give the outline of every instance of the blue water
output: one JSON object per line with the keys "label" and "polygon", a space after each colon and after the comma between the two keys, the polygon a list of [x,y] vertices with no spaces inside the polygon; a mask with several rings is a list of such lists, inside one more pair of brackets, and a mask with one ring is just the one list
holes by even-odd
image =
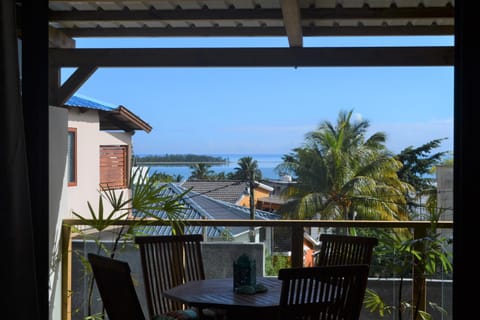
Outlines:
{"label": "blue water", "polygon": [[[237,163],[240,158],[249,156],[258,162],[259,169],[261,170],[263,179],[280,179],[280,175],[275,171],[275,167],[282,162],[281,158],[283,154],[211,154],[211,156],[225,158],[230,162],[225,165],[215,165],[209,168],[216,173],[224,172],[226,173],[234,172],[234,168],[239,167]],[[150,166],[150,173],[158,172],[162,172],[169,175],[180,175],[186,180],[191,174],[192,169],[187,166],[175,166],[159,165],[159,166]]]}

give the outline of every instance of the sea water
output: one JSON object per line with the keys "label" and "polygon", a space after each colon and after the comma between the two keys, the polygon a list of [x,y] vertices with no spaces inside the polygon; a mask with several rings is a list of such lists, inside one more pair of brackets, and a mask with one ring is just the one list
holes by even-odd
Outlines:
{"label": "sea water", "polygon": [[[227,174],[235,171],[235,168],[239,167],[238,162],[240,158],[250,156],[252,159],[257,161],[259,169],[261,170],[263,179],[267,179],[276,180],[281,178],[275,169],[282,161],[282,154],[252,154],[254,155],[246,154],[209,154],[209,156],[218,157],[228,160],[225,164],[219,165],[212,165],[209,169],[213,171],[217,174],[223,172]],[[164,173],[168,175],[176,176],[180,175],[184,179],[188,179],[192,173],[192,169],[187,165],[157,165],[153,166],[150,166],[150,173],[156,173],[154,172]]]}

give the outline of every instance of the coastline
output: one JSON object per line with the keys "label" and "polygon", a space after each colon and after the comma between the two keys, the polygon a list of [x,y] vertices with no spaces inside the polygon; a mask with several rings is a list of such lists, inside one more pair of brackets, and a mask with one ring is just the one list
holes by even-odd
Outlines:
{"label": "coastline", "polygon": [[[275,167],[282,162],[282,158],[283,154],[256,154],[252,155],[242,154],[211,154],[211,156],[226,158],[227,162],[213,165],[209,168],[216,173],[226,172],[227,173],[233,172],[237,165],[239,159],[243,157],[250,156],[258,162],[259,169],[262,171],[262,178],[276,180],[281,178],[275,171]],[[183,179],[188,179],[191,173],[190,164],[174,164],[170,163],[158,164],[154,164],[146,165],[145,163],[141,165],[145,165],[151,168],[151,173],[160,172],[174,176],[181,175]]]}

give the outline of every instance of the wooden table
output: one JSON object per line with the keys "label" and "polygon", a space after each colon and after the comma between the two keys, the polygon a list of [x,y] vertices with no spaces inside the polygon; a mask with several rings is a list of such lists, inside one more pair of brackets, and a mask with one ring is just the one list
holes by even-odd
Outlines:
{"label": "wooden table", "polygon": [[217,279],[211,279],[196,281],[192,281],[165,291],[164,295],[169,298],[197,308],[203,309],[207,308],[225,310],[225,318],[229,319],[242,318],[250,320],[257,319],[270,319],[269,315],[273,315],[279,305],[281,286],[281,281],[274,277],[262,277],[257,279],[257,284],[260,283],[264,285],[269,289],[265,292],[251,295],[235,293],[233,289],[233,278]]}

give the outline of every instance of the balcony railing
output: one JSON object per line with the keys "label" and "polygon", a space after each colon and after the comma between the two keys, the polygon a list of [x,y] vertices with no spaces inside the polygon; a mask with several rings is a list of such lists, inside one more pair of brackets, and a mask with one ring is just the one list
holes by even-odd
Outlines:
{"label": "balcony railing", "polygon": [[[255,220],[182,220],[182,226],[219,227],[240,227],[238,226],[272,228],[276,227],[291,228],[291,254],[290,259],[292,267],[298,267],[303,266],[304,256],[304,232],[305,228],[335,228],[339,229],[346,228],[387,229],[398,229],[405,228],[411,230],[414,239],[419,239],[425,236],[432,225],[430,221],[372,221],[358,220],[354,221],[346,220]],[[66,219],[63,224],[62,239],[62,319],[70,320],[72,314],[71,297],[70,293],[72,289],[72,228],[77,227],[92,225],[94,221],[73,219]],[[419,274],[412,266],[412,299],[415,301],[420,301],[419,310],[426,310],[426,279],[424,274]],[[115,223],[114,226],[155,226],[170,225],[170,221],[152,220],[148,219],[140,220],[131,219],[133,220],[122,220]],[[453,221],[440,221],[436,225],[437,229],[453,230]]]}

